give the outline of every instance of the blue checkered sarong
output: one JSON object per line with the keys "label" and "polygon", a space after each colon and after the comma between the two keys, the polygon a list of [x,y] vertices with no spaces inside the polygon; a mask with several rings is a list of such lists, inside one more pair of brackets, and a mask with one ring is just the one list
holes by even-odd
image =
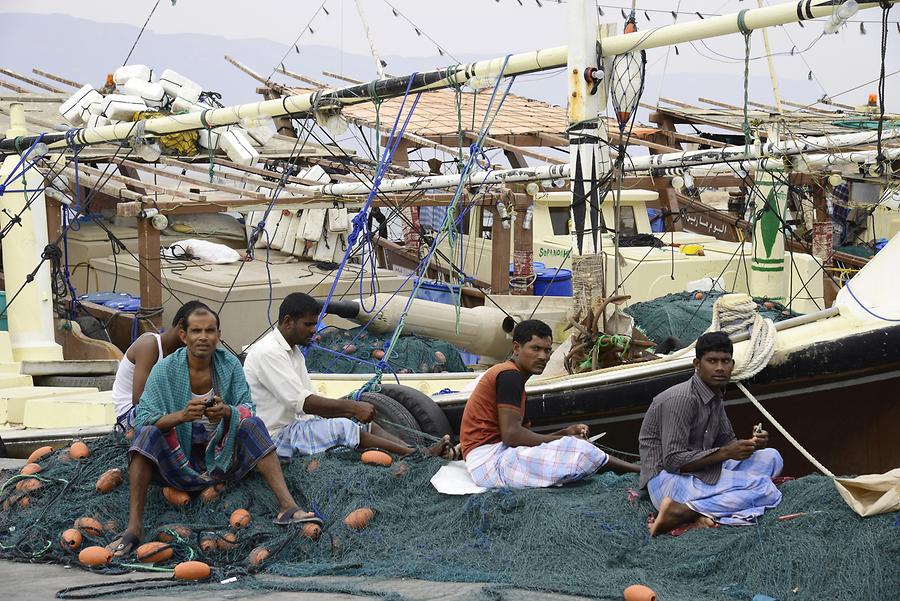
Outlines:
{"label": "blue checkered sarong", "polygon": [[723,524],[742,525],[752,524],[766,509],[776,507],[783,497],[771,479],[780,474],[783,467],[783,459],[776,449],[762,449],[755,452],[747,459],[741,461],[727,460],[723,462],[721,475],[717,483],[710,485],[693,476],[685,474],[673,474],[663,470],[648,482],[647,488],[652,502],[657,509],[664,498],[669,497],[675,501],[686,505],[696,512]]}
{"label": "blue checkered sarong", "polygon": [[234,455],[230,467],[227,472],[213,476],[207,474],[204,462],[204,455],[209,434],[199,422],[194,424],[190,465],[199,475],[199,478],[180,468],[180,453],[173,451],[167,436],[155,426],[143,426],[136,433],[128,454],[138,453],[146,457],[154,463],[162,480],[172,487],[189,492],[202,490],[217,482],[241,479],[254,468],[259,461],[274,449],[274,445],[261,419],[257,417],[249,417],[241,420],[236,438]]}
{"label": "blue checkered sarong", "polygon": [[502,443],[480,446],[468,453],[466,465],[472,479],[477,485],[488,488],[542,488],[578,480],[593,474],[608,462],[608,456],[589,441],[571,436],[566,436],[559,439],[533,447],[510,447]]}
{"label": "blue checkered sarong", "polygon": [[316,416],[295,421],[282,428],[275,437],[276,451],[280,457],[289,458],[295,455],[303,456],[317,454],[336,446],[343,446],[355,449],[360,445],[360,424],[347,418],[324,418]]}

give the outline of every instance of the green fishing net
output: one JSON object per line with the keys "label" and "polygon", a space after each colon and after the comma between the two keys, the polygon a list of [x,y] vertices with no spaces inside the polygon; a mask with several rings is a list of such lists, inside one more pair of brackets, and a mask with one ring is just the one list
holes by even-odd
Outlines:
{"label": "green fishing net", "polygon": [[[725,293],[717,292],[704,292],[702,298],[696,299],[694,291],[669,294],[649,301],[634,303],[623,311],[634,318],[637,326],[652,341],[659,343],[669,337],[676,338],[685,344],[690,344],[709,328],[712,321],[712,312],[715,301]],[[762,316],[776,322],[799,315],[788,311],[786,307],[778,303],[772,303],[772,309],[767,309],[764,305],[764,299],[754,299]]]}
{"label": "green fishing net", "polygon": [[[317,341],[306,356],[307,370],[316,373],[375,373],[375,364],[378,359],[372,354],[378,351],[384,352],[385,343],[389,341],[390,334],[379,335],[366,330],[361,326],[348,330],[332,327],[325,328],[317,334]],[[395,373],[418,373],[463,372],[469,371],[457,349],[447,342],[414,334],[407,334],[399,337],[390,355],[384,359]]]}
{"label": "green fishing net", "polygon": [[[166,569],[187,558],[201,559],[214,566],[214,582],[236,576],[235,586],[263,590],[336,590],[290,577],[339,575],[479,582],[619,600],[624,587],[640,582],[656,590],[660,601],[747,600],[758,594],[791,601],[894,600],[900,587],[900,520],[896,513],[861,519],[842,502],[829,478],[811,475],[782,485],[782,505],[767,512],[755,526],[694,530],[677,537],[666,535],[650,540],[645,521],[653,509],[646,496],[636,494],[637,476],[599,475],[579,483],[549,489],[496,491],[470,496],[439,495],[428,482],[443,461],[417,456],[385,468],[362,465],[357,451],[342,449],[283,463],[287,483],[297,499],[319,513],[326,524],[317,542],[303,537],[298,528],[272,525],[276,501],[257,474],[231,484],[208,505],[196,498],[183,508],[169,506],[154,483],[147,496],[144,541],[152,540],[161,526],[177,524],[189,528],[192,534],[174,543],[174,557],[155,568]],[[86,537],[86,544],[107,545],[127,519],[127,441],[118,435],[91,444],[91,458],[79,461],[42,460],[42,488],[29,494],[30,503],[0,512],[0,556],[8,560],[49,562],[77,565],[76,553],[60,548],[59,535],[81,516],[92,516],[109,528],[101,537]],[[228,516],[236,508],[248,508],[253,518],[249,526],[238,531],[235,548],[204,553],[199,540],[229,533]],[[126,483],[103,496],[95,491],[95,480],[111,466],[126,471]],[[375,510],[374,520],[362,531],[350,530],[342,521],[348,513],[363,506]],[[259,545],[267,548],[271,556],[257,568],[248,564],[248,554]],[[134,569],[134,558],[102,569],[109,572]],[[14,481],[5,484],[1,497],[16,496]],[[777,517],[797,513],[804,515],[781,522]],[[221,591],[219,584],[190,584]],[[484,598],[499,599],[495,589]]]}

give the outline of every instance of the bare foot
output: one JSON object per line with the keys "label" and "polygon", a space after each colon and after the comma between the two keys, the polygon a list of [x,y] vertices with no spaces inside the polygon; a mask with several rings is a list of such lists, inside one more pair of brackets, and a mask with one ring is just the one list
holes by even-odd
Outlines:
{"label": "bare foot", "polygon": [[116,558],[128,555],[134,551],[140,544],[140,533],[136,533],[126,530],[119,535],[119,536],[105,548]]}
{"label": "bare foot", "polygon": [[717,526],[716,522],[712,519],[706,516],[702,515],[694,522],[697,528],[712,528]]}
{"label": "bare foot", "polygon": [[427,449],[426,453],[431,456],[438,456],[447,459],[452,459],[454,449],[450,442],[450,435],[446,435],[437,442]]}
{"label": "bare foot", "polygon": [[687,506],[675,501],[671,497],[667,497],[661,502],[658,515],[653,522],[648,524],[648,529],[651,536],[667,533],[681,524],[695,520],[699,515]]}

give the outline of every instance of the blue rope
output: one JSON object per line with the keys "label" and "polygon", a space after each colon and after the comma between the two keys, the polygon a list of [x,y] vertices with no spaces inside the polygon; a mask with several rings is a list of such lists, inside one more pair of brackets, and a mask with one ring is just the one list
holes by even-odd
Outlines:
{"label": "blue rope", "polygon": [[[355,247],[361,232],[367,229],[367,217],[371,204],[377,193],[383,177],[387,171],[400,140],[414,112],[421,94],[417,94],[398,135],[397,128],[412,86],[413,81],[416,74],[414,73],[410,78],[387,143],[388,151],[379,157],[379,162],[370,192],[362,208],[352,220],[353,228],[347,238],[347,247],[337,270],[331,287],[320,312],[318,320],[321,325],[327,308],[333,297],[343,271]],[[362,271],[359,278],[363,277]],[[366,237],[370,236],[367,231]],[[359,302],[362,304],[362,297]]]}
{"label": "blue rope", "polygon": [[24,153],[20,155],[19,160],[7,177],[5,181],[0,186],[0,197],[4,194],[6,188],[11,182],[20,178],[32,167],[36,161],[33,161],[26,166],[22,171],[17,173],[18,169],[27,161],[27,158],[33,150],[41,141],[45,134],[41,132],[38,137]]}

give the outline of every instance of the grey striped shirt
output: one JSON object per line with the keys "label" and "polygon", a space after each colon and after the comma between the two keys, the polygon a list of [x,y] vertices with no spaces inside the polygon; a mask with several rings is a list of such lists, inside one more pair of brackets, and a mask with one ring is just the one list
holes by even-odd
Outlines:
{"label": "grey striped shirt", "polygon": [[[731,423],[725,412],[721,393],[713,392],[696,373],[690,380],[670,388],[655,397],[644,418],[639,437],[641,465],[640,485],[643,489],[651,479],[664,470],[670,473],[678,473],[682,466],[716,452],[721,447],[736,439]],[[715,464],[698,471],[688,472],[708,484],[715,484],[719,479],[721,472],[721,464]]]}

